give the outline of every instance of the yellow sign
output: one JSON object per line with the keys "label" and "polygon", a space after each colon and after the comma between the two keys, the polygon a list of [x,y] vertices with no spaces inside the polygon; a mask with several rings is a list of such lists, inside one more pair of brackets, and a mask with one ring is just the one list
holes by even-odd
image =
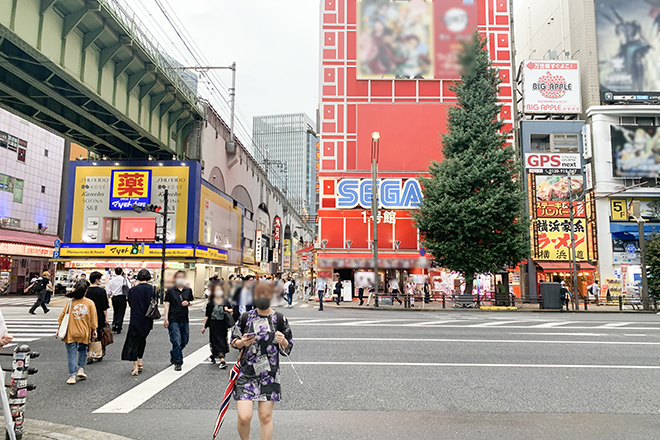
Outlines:
{"label": "yellow sign", "polygon": [[627,200],[625,199],[610,199],[611,207],[611,217],[612,221],[627,221],[628,217]]}
{"label": "yellow sign", "polygon": [[[535,220],[536,230],[536,240],[537,256],[536,260],[541,261],[572,261],[572,253],[570,220],[562,218],[541,218]],[[588,250],[586,232],[586,219],[574,219],[574,229],[576,256],[577,261],[588,261]]]}
{"label": "yellow sign", "polygon": [[198,258],[209,259],[223,261],[227,261],[228,258],[227,251],[225,251],[209,247],[198,245],[195,251],[195,256]]}
{"label": "yellow sign", "polygon": [[[136,254],[132,254],[133,244],[62,244],[60,251],[60,257],[115,257],[144,259],[159,258],[162,256],[162,249],[160,245],[156,244],[148,244],[140,245],[140,252]],[[191,258],[195,256],[194,246],[185,244],[168,244],[166,247],[166,257],[171,258]]]}
{"label": "yellow sign", "polygon": [[151,182],[151,170],[113,170],[111,176],[111,183],[110,206],[110,210],[131,210],[134,204],[143,205],[150,204]]}

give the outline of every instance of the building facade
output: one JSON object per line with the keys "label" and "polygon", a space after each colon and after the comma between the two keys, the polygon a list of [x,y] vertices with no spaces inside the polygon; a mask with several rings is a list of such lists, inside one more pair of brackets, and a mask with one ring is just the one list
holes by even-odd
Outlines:
{"label": "building facade", "polygon": [[656,118],[660,111],[660,76],[657,39],[645,37],[656,34],[657,8],[645,0],[634,0],[624,3],[614,0],[526,0],[517,12],[515,18],[517,63],[532,57],[550,63],[566,63],[576,59],[580,64],[582,110],[578,118],[587,122],[583,131],[585,184],[592,183],[596,218],[598,261],[598,271],[595,277],[602,285],[602,291],[609,291],[614,295],[622,293],[632,296],[639,295],[641,288],[641,271],[638,227],[632,216],[633,202],[640,201],[646,239],[658,227],[655,206],[660,204],[660,189],[657,184],[660,159],[660,121]]}
{"label": "building facade", "polygon": [[[353,280],[357,284],[360,271],[372,269],[372,241],[371,190],[372,134],[378,131],[377,154],[381,197],[377,219],[379,263],[379,284],[383,286],[386,279],[396,278],[401,282],[406,273],[416,272],[420,253],[419,235],[409,211],[421,202],[421,191],[416,177],[426,174],[431,160],[442,160],[440,135],[446,131],[447,109],[457,101],[449,86],[459,77],[454,50],[461,38],[469,38],[476,29],[487,38],[490,55],[502,78],[501,99],[503,106],[501,116],[511,129],[513,116],[509,0],[479,0],[471,3],[460,0],[428,2],[373,2],[349,0],[327,0],[322,3],[320,110],[321,139],[319,180],[320,190],[318,262],[319,271],[328,276],[333,270],[345,280]],[[395,48],[403,57],[394,61],[386,55],[385,45]]]}
{"label": "building facade", "polygon": [[49,260],[52,256],[57,235],[65,141],[61,138],[0,108],[0,289],[8,288],[7,293],[22,293],[33,276],[45,270],[52,270],[52,264]]}
{"label": "building facade", "polygon": [[316,147],[318,140],[316,133],[316,124],[310,117],[303,113],[257,116],[253,118],[253,136],[255,159],[266,170],[269,181],[285,194],[288,200],[301,215],[311,219],[314,224],[317,210],[316,167],[317,162]]}

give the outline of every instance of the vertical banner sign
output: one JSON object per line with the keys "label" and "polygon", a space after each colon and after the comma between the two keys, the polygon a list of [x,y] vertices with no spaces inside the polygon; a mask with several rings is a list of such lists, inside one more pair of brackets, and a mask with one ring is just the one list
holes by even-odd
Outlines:
{"label": "vertical banner sign", "polygon": [[281,240],[281,218],[277,215],[274,219],[274,239],[278,245],[280,238]]}
{"label": "vertical banner sign", "polygon": [[291,270],[291,239],[284,239],[283,244],[283,269],[286,270]]}
{"label": "vertical banner sign", "polygon": [[255,242],[255,261],[256,263],[260,263],[262,258],[262,230],[258,230],[256,231]]}
{"label": "vertical banner sign", "polygon": [[624,296],[628,293],[627,286],[627,279],[628,265],[626,264],[621,264],[621,291]]}

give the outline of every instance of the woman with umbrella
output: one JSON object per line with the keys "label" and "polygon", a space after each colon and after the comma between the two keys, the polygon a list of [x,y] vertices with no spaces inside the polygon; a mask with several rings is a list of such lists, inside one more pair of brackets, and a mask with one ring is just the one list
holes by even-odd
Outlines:
{"label": "woman with umbrella", "polygon": [[270,307],[274,294],[273,286],[263,282],[254,287],[253,294],[255,308],[243,314],[238,324],[234,328],[231,345],[235,348],[243,350],[240,362],[240,369],[234,390],[234,397],[237,401],[238,417],[238,432],[241,440],[248,440],[253,412],[253,402],[258,401],[258,413],[261,426],[261,440],[271,440],[273,433],[272,415],[275,402],[280,401],[281,395],[279,364],[279,353],[289,356],[293,345],[292,333],[287,320],[281,313],[274,312]]}

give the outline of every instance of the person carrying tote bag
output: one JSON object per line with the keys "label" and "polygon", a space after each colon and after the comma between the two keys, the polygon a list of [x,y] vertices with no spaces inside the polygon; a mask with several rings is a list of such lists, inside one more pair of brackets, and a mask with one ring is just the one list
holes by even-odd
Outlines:
{"label": "person carrying tote bag", "polygon": [[60,326],[57,334],[66,345],[69,375],[66,384],[75,384],[77,380],[83,380],[87,379],[84,369],[87,359],[88,346],[92,338],[96,338],[98,321],[95,304],[85,296],[87,286],[87,282],[79,281],[74,287],[73,291],[70,295],[72,299],[63,310],[58,320]]}

